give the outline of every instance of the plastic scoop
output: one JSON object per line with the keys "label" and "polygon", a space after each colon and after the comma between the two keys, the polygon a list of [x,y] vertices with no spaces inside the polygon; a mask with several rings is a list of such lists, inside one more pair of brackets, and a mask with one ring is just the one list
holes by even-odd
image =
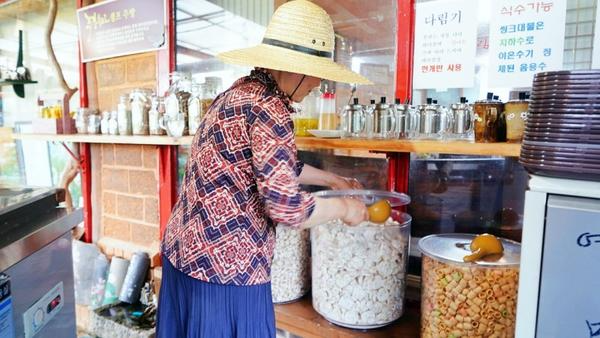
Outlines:
{"label": "plastic scoop", "polygon": [[464,262],[473,262],[478,260],[486,256],[493,255],[502,255],[504,250],[503,246],[501,242],[498,238],[493,235],[489,234],[482,234],[475,237],[472,241],[470,245],[471,254],[463,257]]}
{"label": "plastic scoop", "polygon": [[382,199],[372,204],[368,207],[369,221],[375,223],[385,223],[391,214],[391,205],[387,199]]}

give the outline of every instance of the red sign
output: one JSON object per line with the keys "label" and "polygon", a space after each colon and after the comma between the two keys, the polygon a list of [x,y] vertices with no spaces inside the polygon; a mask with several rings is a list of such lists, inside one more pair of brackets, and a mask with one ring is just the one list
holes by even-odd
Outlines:
{"label": "red sign", "polygon": [[95,60],[156,50],[166,46],[165,0],[112,0],[78,9],[77,14],[81,56],[83,63]]}

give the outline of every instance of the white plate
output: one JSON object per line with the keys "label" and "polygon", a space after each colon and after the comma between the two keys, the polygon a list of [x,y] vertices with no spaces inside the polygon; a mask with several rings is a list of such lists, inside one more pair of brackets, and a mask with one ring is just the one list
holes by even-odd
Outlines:
{"label": "white plate", "polygon": [[339,130],[316,130],[312,129],[314,130],[307,130],[308,132],[317,137],[322,138],[340,138],[341,136],[341,131]]}

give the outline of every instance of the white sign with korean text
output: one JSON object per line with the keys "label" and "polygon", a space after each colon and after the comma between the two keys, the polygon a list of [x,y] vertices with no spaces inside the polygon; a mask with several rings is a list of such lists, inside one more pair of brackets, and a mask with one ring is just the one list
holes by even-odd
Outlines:
{"label": "white sign with korean text", "polygon": [[593,44],[592,67],[594,69],[600,69],[600,6],[597,6],[597,11],[596,15],[594,39]]}
{"label": "white sign with korean text", "polygon": [[566,0],[549,0],[543,1],[521,0],[503,0],[501,1],[492,1],[491,10],[489,49],[490,60],[489,65],[489,87],[494,88],[508,88],[531,87],[534,73],[562,69],[566,12]]}
{"label": "white sign with korean text", "polygon": [[474,82],[476,46],[477,42],[477,0],[439,0],[416,4],[414,52],[413,85],[414,89],[452,88],[465,88],[472,87]]}

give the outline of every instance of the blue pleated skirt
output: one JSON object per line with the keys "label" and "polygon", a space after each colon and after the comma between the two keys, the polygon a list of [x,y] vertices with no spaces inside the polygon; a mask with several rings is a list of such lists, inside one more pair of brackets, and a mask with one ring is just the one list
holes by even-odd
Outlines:
{"label": "blue pleated skirt", "polygon": [[204,282],[188,276],[177,269],[163,256],[162,284],[160,290],[157,317],[157,338],[275,338],[275,322],[270,283],[250,286],[244,286],[226,285]]}

